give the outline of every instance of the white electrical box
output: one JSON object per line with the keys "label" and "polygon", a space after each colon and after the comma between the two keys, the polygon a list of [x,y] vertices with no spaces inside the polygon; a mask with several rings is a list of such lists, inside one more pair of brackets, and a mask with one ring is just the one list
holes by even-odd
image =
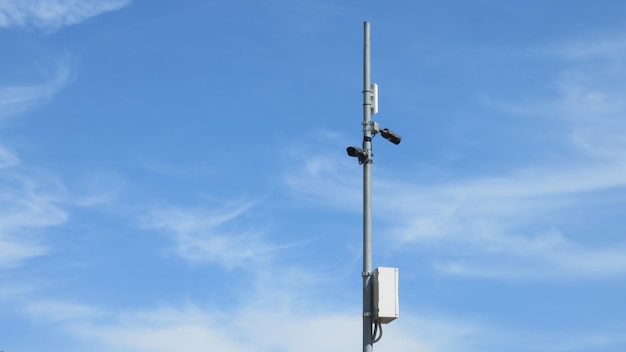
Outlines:
{"label": "white electrical box", "polygon": [[380,267],[375,269],[373,286],[374,290],[374,315],[376,320],[383,324],[389,323],[399,317],[398,284],[398,268]]}

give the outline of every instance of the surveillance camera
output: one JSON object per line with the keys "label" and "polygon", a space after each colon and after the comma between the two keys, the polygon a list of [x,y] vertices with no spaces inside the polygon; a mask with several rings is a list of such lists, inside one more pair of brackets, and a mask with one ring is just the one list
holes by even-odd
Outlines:
{"label": "surveillance camera", "polygon": [[401,136],[390,130],[386,128],[384,130],[383,128],[380,132],[383,137],[388,140],[394,144],[398,145],[401,141]]}
{"label": "surveillance camera", "polygon": [[353,146],[351,146],[347,148],[347,152],[349,156],[353,157],[357,157],[361,155],[366,155],[365,149],[364,151],[363,149]]}
{"label": "surveillance camera", "polygon": [[351,146],[346,149],[348,155],[352,157],[357,157],[360,163],[361,162],[362,163],[368,159],[368,155],[366,151],[360,148],[353,146]]}

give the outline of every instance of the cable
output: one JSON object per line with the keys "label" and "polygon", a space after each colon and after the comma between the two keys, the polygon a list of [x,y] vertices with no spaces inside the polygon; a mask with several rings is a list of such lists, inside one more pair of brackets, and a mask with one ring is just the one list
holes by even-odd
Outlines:
{"label": "cable", "polygon": [[[379,321],[375,322],[374,331],[372,337],[372,344],[379,342],[383,335],[383,331],[382,326]],[[378,337],[375,336],[378,334]]]}

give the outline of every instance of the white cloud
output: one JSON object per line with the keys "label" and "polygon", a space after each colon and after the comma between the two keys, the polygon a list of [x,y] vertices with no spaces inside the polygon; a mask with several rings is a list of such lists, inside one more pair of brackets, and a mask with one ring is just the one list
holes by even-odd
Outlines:
{"label": "white cloud", "polygon": [[[384,194],[385,200],[375,204],[375,221],[385,221],[385,236],[390,236],[397,249],[407,250],[414,243],[425,252],[436,250],[438,259],[434,262],[435,268],[449,274],[507,278],[527,278],[552,276],[577,277],[594,277],[626,274],[626,242],[592,246],[569,239],[567,235],[555,229],[559,222],[549,220],[574,207],[584,207],[586,194],[626,185],[626,169],[620,165],[606,165],[595,169],[561,168],[519,172],[513,175],[425,186],[380,179],[374,181],[374,194]],[[339,176],[350,172],[341,168],[334,169],[332,177],[305,169],[301,172],[290,175],[288,179],[294,190],[325,204],[353,211],[361,211],[360,185],[349,185],[336,182]],[[530,230],[535,222],[539,222],[544,228]],[[352,206],[346,203],[346,198],[352,202]]]}
{"label": "white cloud", "polygon": [[620,60],[626,57],[626,38],[622,37],[621,33],[617,36],[613,36],[603,33],[602,38],[588,38],[583,41],[579,40],[559,45],[546,50],[550,55],[554,55],[561,59],[571,60],[575,62],[586,61],[595,59],[606,60]]}
{"label": "white cloud", "polygon": [[[35,303],[28,306],[27,313],[39,321],[54,323],[57,329],[71,337],[74,345],[78,346],[83,342],[88,343],[91,351],[122,350],[131,352],[158,351],[249,351],[270,352],[275,351],[294,352],[337,351],[358,350],[361,345],[362,322],[357,309],[353,312],[324,310],[322,306],[312,309],[298,309],[294,306],[274,305],[258,305],[255,300],[229,311],[217,308],[203,308],[190,304],[179,307],[164,307],[155,309],[105,313],[100,309],[79,304],[56,302]],[[435,318],[414,318],[408,315],[401,320],[386,326],[383,338],[375,347],[386,350],[429,352],[453,349],[457,351],[473,351],[470,338],[484,335],[478,325]],[[271,297],[265,297],[264,301],[272,301]]]}
{"label": "white cloud", "polygon": [[22,261],[28,258],[39,256],[46,253],[47,249],[43,246],[39,244],[14,238],[2,238],[3,236],[0,239],[0,269],[10,268],[16,266]]}
{"label": "white cloud", "polygon": [[26,305],[25,308],[26,313],[31,316],[41,317],[45,317],[45,319],[57,322],[62,322],[70,320],[75,320],[83,318],[93,318],[100,313],[95,308],[87,305],[53,301],[42,301],[40,302],[31,302]]}
{"label": "white cloud", "polygon": [[20,161],[17,155],[16,155],[7,149],[3,147],[0,144],[0,170],[3,169],[11,167],[17,165]]}
{"label": "white cloud", "polygon": [[252,263],[258,263],[266,259],[276,247],[265,242],[262,235],[258,230],[240,229],[235,226],[230,226],[236,219],[244,214],[249,210],[253,203],[245,203],[218,209],[197,209],[163,208],[154,210],[143,219],[142,226],[168,233],[176,243],[176,253],[190,262],[199,263],[206,262],[215,263],[227,268],[243,267]]}
{"label": "white cloud", "polygon": [[0,118],[11,116],[24,111],[42,102],[50,99],[70,82],[72,75],[69,57],[57,60],[51,71],[49,78],[39,83],[28,85],[16,85],[0,86]]}
{"label": "white cloud", "polygon": [[[359,348],[359,339],[357,333],[359,328],[358,319],[349,319],[339,316],[318,317],[286,315],[264,309],[256,311],[252,310],[244,312],[206,312],[190,307],[182,310],[171,309],[130,315],[121,325],[112,324],[108,326],[91,326],[76,331],[83,337],[98,341],[100,345],[127,351],[170,351],[174,350],[197,351],[215,350],[226,351],[307,351],[339,351]],[[317,336],[313,344],[310,336]],[[355,337],[351,342],[349,336]]]}
{"label": "white cloud", "polygon": [[[153,309],[112,312],[81,304],[49,301],[29,304],[26,312],[40,323],[52,323],[57,331],[69,339],[69,347],[78,348],[82,345],[93,351],[121,350],[131,352],[187,351],[191,352],[211,350],[220,351],[299,352],[360,350],[361,346],[362,322],[358,309],[351,311],[344,309],[331,311],[323,308],[323,304],[314,305],[301,301],[297,304],[310,307],[306,310],[292,306],[266,304],[261,306],[255,299],[229,311],[217,307],[205,308],[189,303],[179,307],[168,306]],[[382,339],[374,345],[375,350],[430,352],[449,351],[469,352],[501,350],[502,346],[515,346],[516,350],[537,351],[569,351],[596,350],[624,344],[623,327],[600,332],[596,331],[573,333],[534,331],[510,331],[505,328],[489,326],[476,319],[455,319],[424,313],[419,317],[407,314],[390,324],[385,325]],[[265,297],[261,300],[270,302],[279,297]]]}
{"label": "white cloud", "polygon": [[43,184],[38,183],[32,179],[20,176],[18,172],[11,170],[0,173],[0,231],[0,269],[12,267],[20,264],[23,260],[47,253],[47,247],[42,245],[37,237],[33,235],[31,231],[65,223],[68,215],[56,205],[57,199],[54,189]]}
{"label": "white cloud", "polygon": [[[472,256],[465,255],[456,260],[442,260],[434,262],[433,267],[443,273],[460,276],[491,278],[509,280],[534,280],[546,278],[556,279],[561,278],[586,278],[599,279],[626,273],[626,246],[618,245],[614,248],[610,247],[595,249],[586,248],[580,244],[565,240],[560,244],[548,245],[541,247],[544,238],[530,239],[522,237],[508,237],[502,236],[500,243],[494,251],[492,244],[488,242],[484,243],[477,241],[471,244],[472,248],[466,248],[465,252],[475,252]],[[527,251],[514,247],[519,243],[527,246]]]}
{"label": "white cloud", "polygon": [[[553,82],[553,98],[537,97],[522,97],[523,103],[503,102],[496,98],[485,98],[484,102],[490,107],[502,112],[525,116],[533,116],[562,123],[560,134],[569,136],[570,147],[576,148],[581,155],[602,160],[613,160],[623,165],[626,160],[626,104],[623,98],[626,93],[626,68],[623,64],[626,54],[626,36],[597,38],[566,44],[558,44],[545,51],[550,60],[557,60],[563,68],[545,80]],[[535,120],[536,124],[541,125],[542,120]]]}
{"label": "white cloud", "polygon": [[362,188],[353,181],[361,179],[356,168],[348,168],[348,163],[339,161],[327,155],[318,155],[307,159],[301,171],[297,172],[288,173],[285,177],[286,184],[300,196],[304,196],[310,201],[332,202],[333,206],[346,209],[360,209],[360,200],[362,196]]}
{"label": "white cloud", "polygon": [[131,0],[0,0],[0,28],[19,27],[36,27],[53,30],[65,26],[77,24],[87,19],[103,13],[119,9],[127,5]]}
{"label": "white cloud", "polygon": [[[59,192],[62,188],[55,179],[26,170],[18,155],[8,147],[0,144],[0,269],[14,267],[29,258],[45,254],[48,250],[34,234],[35,230],[39,230],[64,223],[67,219],[67,214],[57,205],[60,201]],[[58,60],[49,79],[37,84],[29,85],[17,85],[0,87],[0,118],[8,117],[31,108],[43,101],[51,98],[68,83],[70,76],[70,68],[67,60]]]}

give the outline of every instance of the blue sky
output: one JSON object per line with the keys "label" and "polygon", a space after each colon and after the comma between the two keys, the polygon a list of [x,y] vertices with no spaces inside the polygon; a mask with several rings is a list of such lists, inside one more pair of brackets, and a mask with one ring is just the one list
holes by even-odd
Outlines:
{"label": "blue sky", "polygon": [[308,0],[277,1],[0,0],[0,350],[6,352],[77,351],[230,351],[291,352],[361,350],[361,168],[344,150],[361,142],[363,20],[372,24],[372,79],[380,88],[380,111],[373,119],[404,136],[399,147],[375,137],[373,175],[374,265],[400,268],[400,318],[387,326],[376,351],[514,351],[623,351],[626,347],[626,239],[624,235],[626,193],[626,3],[619,1],[400,1],[396,2]]}

